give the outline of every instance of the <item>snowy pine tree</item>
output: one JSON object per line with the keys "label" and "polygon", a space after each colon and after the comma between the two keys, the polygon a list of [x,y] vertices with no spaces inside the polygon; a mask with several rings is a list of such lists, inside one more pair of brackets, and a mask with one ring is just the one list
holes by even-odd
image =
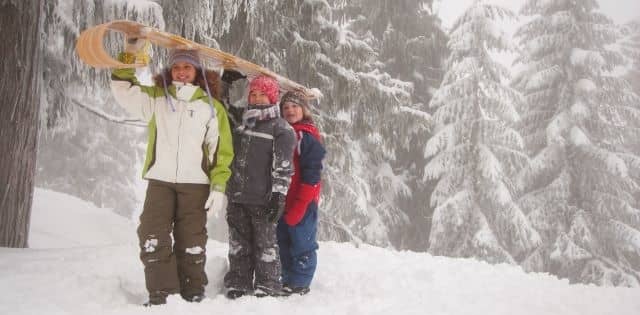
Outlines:
{"label": "snowy pine tree", "polygon": [[390,231],[408,221],[399,208],[393,205],[393,197],[399,190],[380,189],[387,175],[393,176],[393,172],[387,162],[394,159],[393,147],[380,131],[385,116],[391,116],[391,109],[398,106],[397,97],[408,99],[412,87],[407,83],[395,79],[375,65],[377,40],[372,33],[366,31],[364,9],[360,3],[349,3],[341,1],[314,1],[300,7],[302,18],[298,23],[299,27],[293,29],[288,38],[292,40],[294,48],[289,56],[293,59],[290,68],[293,73],[304,73],[310,85],[319,87],[325,95],[319,107],[319,123],[326,134],[325,143],[329,155],[325,162],[325,184],[323,194],[324,201],[321,207],[325,214],[320,225],[320,234],[327,239],[362,241],[379,245],[390,245]]}
{"label": "snowy pine tree", "polygon": [[[627,70],[623,77],[630,83],[635,94],[640,96],[640,17],[624,25],[621,26],[621,37],[618,42],[620,50],[627,59],[627,61],[623,68]],[[636,155],[640,155],[640,138],[634,139],[627,139],[629,142],[629,147]]]}
{"label": "snowy pine tree", "polygon": [[450,32],[448,70],[440,88],[429,105],[436,109],[433,119],[435,124],[435,135],[429,140],[425,149],[425,156],[431,159],[425,168],[425,179],[439,179],[431,197],[431,202],[435,209],[429,243],[429,251],[434,254],[461,257],[476,257],[494,263],[506,262],[513,263],[519,262],[540,244],[540,238],[520,208],[513,200],[513,187],[511,178],[527,161],[522,139],[513,126],[519,118],[517,108],[522,99],[520,94],[503,83],[509,78],[509,70],[491,58],[491,50],[510,50],[510,40],[496,26],[495,21],[515,17],[509,10],[477,0],[456,20]]}
{"label": "snowy pine tree", "polygon": [[625,78],[631,83],[636,94],[640,94],[640,17],[623,26],[622,29],[623,36],[620,42],[623,54],[628,58],[631,65],[631,69]]}
{"label": "snowy pine tree", "polygon": [[516,32],[522,46],[522,55],[517,61],[525,67],[513,81],[515,87],[525,95],[527,104],[522,123],[522,132],[533,159],[519,176],[518,187],[524,194],[518,202],[542,237],[542,246],[522,264],[528,270],[549,272],[562,277],[568,277],[571,281],[611,285],[638,286],[640,282],[640,211],[637,206],[640,193],[637,180],[640,169],[640,157],[630,149],[630,144],[638,139],[640,128],[639,99],[626,81],[609,73],[624,60],[621,54],[606,48],[617,40],[618,33],[608,17],[597,11],[598,5],[595,0],[572,1],[558,0],[528,0],[520,12],[532,19]]}
{"label": "snowy pine tree", "polygon": [[379,8],[370,12],[366,20],[375,37],[380,39],[379,58],[384,70],[394,77],[411,83],[413,87],[410,99],[400,103],[396,114],[389,116],[390,122],[382,126],[381,134],[395,139],[395,160],[389,162],[394,176],[387,177],[389,182],[401,180],[409,188],[406,193],[397,194],[393,199],[412,223],[394,230],[392,240],[396,248],[423,251],[427,251],[433,208],[424,206],[428,203],[435,182],[423,180],[422,172],[427,161],[423,153],[427,140],[431,137],[430,112],[428,105],[444,74],[444,57],[448,54],[446,33],[442,30],[439,19],[433,14],[433,1],[387,0],[375,2],[369,1],[363,2],[364,8]]}
{"label": "snowy pine tree", "polygon": [[[425,239],[405,233],[413,224],[418,231],[428,230],[429,221],[425,220],[422,212],[414,211],[410,202],[405,209],[402,202],[408,200],[419,202],[420,196],[426,195],[420,182],[415,180],[418,173],[416,166],[424,165],[416,151],[425,137],[428,122],[423,103],[430,99],[433,88],[441,73],[432,69],[441,64],[443,40],[442,32],[430,10],[431,1],[329,1],[329,7],[318,1],[302,11],[310,14],[305,20],[314,22],[306,27],[302,19],[299,34],[302,40],[296,42],[299,48],[291,64],[298,70],[301,65],[310,64],[311,85],[327,91],[320,107],[322,111],[322,125],[331,138],[328,177],[330,186],[325,195],[331,201],[325,204],[329,220],[323,233],[332,239],[343,232],[339,229],[349,228],[351,234],[367,242],[383,245],[387,243],[402,248],[425,249],[418,241]],[[315,61],[308,62],[309,56],[315,56]]]}

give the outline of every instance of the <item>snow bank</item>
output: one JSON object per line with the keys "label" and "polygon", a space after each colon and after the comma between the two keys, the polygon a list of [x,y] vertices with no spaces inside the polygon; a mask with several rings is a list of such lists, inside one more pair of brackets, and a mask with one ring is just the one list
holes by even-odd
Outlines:
{"label": "snow bank", "polygon": [[36,189],[31,217],[29,243],[30,248],[63,248],[110,245],[126,243],[136,239],[136,227],[134,223],[124,217],[117,215],[110,209],[97,208],[94,204],[66,194],[43,189]]}

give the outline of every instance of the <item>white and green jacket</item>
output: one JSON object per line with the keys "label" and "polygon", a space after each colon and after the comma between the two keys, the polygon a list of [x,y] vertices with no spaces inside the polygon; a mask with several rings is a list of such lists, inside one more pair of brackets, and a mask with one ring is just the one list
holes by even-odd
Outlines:
{"label": "white and green jacket", "polygon": [[230,165],[233,159],[233,148],[230,127],[226,112],[222,104],[216,100],[208,97],[207,93],[199,87],[191,85],[177,86],[173,84],[168,86],[169,99],[165,95],[165,88],[156,86],[141,86],[135,76],[134,69],[119,69],[113,71],[111,85],[112,92],[117,102],[132,115],[147,122],[149,135],[146,157],[142,177],[174,183],[210,184],[212,190],[225,191],[227,182],[231,174]]}

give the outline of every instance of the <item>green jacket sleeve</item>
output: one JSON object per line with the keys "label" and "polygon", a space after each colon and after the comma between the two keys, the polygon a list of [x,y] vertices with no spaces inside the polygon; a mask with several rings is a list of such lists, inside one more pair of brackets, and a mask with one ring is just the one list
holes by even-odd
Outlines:
{"label": "green jacket sleeve", "polygon": [[214,100],[214,103],[218,125],[219,136],[217,150],[215,157],[215,165],[210,173],[211,190],[216,190],[222,192],[224,192],[226,188],[226,184],[231,175],[231,171],[230,167],[233,160],[234,155],[232,137],[229,121],[225,108],[219,101]]}

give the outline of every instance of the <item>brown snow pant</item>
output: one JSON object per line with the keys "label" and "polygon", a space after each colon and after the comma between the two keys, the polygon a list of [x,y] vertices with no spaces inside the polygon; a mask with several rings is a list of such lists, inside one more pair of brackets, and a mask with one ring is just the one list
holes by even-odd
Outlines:
{"label": "brown snow pant", "polygon": [[175,293],[180,293],[184,298],[204,293],[204,288],[208,281],[205,271],[207,233],[206,228],[206,213],[204,206],[209,193],[209,184],[177,184],[154,180],[149,180],[143,212],[140,217],[140,224],[137,230],[141,252],[140,257],[145,267],[145,276],[147,289],[151,298],[166,296]]}

